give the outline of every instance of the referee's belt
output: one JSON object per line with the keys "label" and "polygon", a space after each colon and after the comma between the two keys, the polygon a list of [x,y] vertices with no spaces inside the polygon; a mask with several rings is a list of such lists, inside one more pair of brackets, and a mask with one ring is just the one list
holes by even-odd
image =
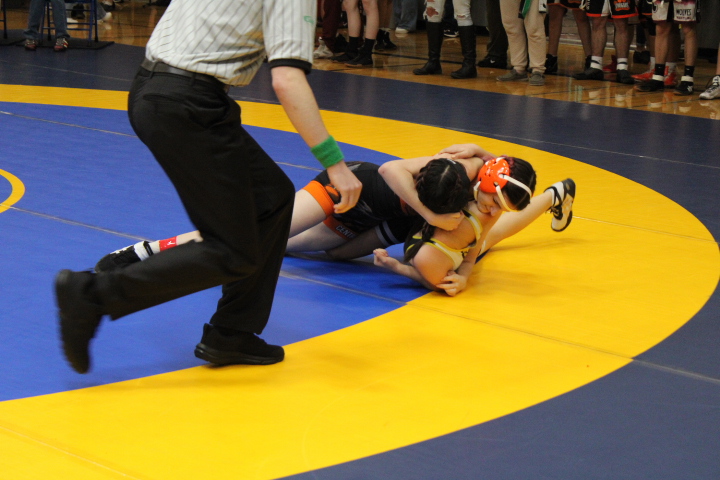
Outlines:
{"label": "referee's belt", "polygon": [[219,80],[217,78],[210,75],[193,72],[173,67],[162,62],[155,61],[155,62],[145,58],[141,64],[142,68],[148,71],[156,73],[168,73],[191,78],[195,80],[203,81],[224,87],[225,85]]}

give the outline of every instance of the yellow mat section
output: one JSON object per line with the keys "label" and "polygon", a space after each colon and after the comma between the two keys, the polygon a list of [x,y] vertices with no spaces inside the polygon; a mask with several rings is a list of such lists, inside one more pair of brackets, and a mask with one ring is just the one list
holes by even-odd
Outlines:
{"label": "yellow mat section", "polygon": [[[519,156],[532,162],[539,174],[538,189],[569,176],[579,185],[573,223],[563,234],[550,231],[550,216],[543,217],[529,228],[493,249],[477,267],[468,290],[456,298],[430,293],[397,310],[355,326],[286,347],[287,361],[268,367],[197,368],[93,388],[0,403],[0,450],[3,454],[3,474],[10,478],[270,479],[336,464],[408,445],[485,422],[566,393],[614,371],[676,330],[704,305],[717,284],[720,260],[716,241],[697,219],[674,202],[639,184],[587,164],[526,147],[443,129],[341,113],[323,112],[333,135],[340,141],[403,157],[430,154],[451,143],[476,142],[495,153]],[[242,103],[245,124],[293,131],[280,106]],[[102,92],[110,109],[127,96],[121,92]],[[14,101],[26,94],[20,86],[14,90],[15,100],[8,100],[6,87],[0,86],[0,101]],[[26,102],[45,103],[44,89],[28,86],[35,92]],[[61,94],[85,96],[74,88]],[[73,96],[64,105],[81,103]],[[110,325],[101,334],[113,335]]]}
{"label": "yellow mat section", "polygon": [[[0,403],[0,451],[10,453],[2,468],[7,478],[25,478],[30,471],[57,472],[55,465],[71,479],[116,478],[118,471],[133,478],[162,479],[254,479],[275,478],[390,450],[487,421],[550,398],[600,377],[628,363],[625,359],[420,308],[407,307],[361,324],[287,347],[287,361],[268,367],[195,368],[106,386]],[[32,462],[32,458],[42,458],[42,465]],[[111,336],[111,327],[102,332]]]}

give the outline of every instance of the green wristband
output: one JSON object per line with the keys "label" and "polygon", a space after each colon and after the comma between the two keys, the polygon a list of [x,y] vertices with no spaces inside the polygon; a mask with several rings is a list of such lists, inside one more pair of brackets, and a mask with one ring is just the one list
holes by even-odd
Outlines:
{"label": "green wristband", "polygon": [[319,144],[311,148],[312,153],[323,166],[324,168],[328,168],[344,160],[343,154],[334,138],[330,135],[328,138]]}

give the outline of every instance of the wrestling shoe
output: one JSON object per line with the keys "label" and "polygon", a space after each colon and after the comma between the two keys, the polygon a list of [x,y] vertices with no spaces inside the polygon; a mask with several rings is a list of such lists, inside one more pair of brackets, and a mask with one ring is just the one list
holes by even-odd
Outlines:
{"label": "wrestling shoe", "polygon": [[284,349],[280,346],[270,345],[253,333],[236,331],[231,333],[226,330],[221,333],[219,328],[210,324],[204,324],[202,341],[196,346],[194,353],[196,357],[218,366],[239,364],[254,365],[267,365],[277,363],[284,359]]}
{"label": "wrestling shoe", "polygon": [[604,80],[604,74],[601,69],[589,67],[583,72],[573,74],[573,78],[577,80]]}
{"label": "wrestling shoe", "polygon": [[688,96],[693,94],[694,83],[691,81],[685,81],[681,80],[681,81],[674,90],[674,94],[678,96]]}
{"label": "wrestling shoe", "polygon": [[548,53],[546,54],[545,69],[545,74],[553,74],[557,73],[558,69],[558,56],[554,56]]}
{"label": "wrestling shoe", "polygon": [[[115,251],[102,257],[96,264],[94,269],[96,273],[107,272],[128,266],[141,261],[140,257],[135,250],[138,243]],[[153,255],[152,249],[149,247],[149,242],[145,241],[141,243],[141,245],[149,255]]]}
{"label": "wrestling shoe", "polygon": [[606,73],[616,73],[617,71],[617,58],[614,54],[611,57],[611,63],[604,66],[603,65],[602,71]]}
{"label": "wrestling shoe", "polygon": [[507,60],[499,59],[488,56],[478,62],[477,65],[479,67],[486,68],[507,69]]}
{"label": "wrestling shoe", "polygon": [[635,82],[631,75],[629,71],[625,69],[626,70],[618,70],[616,76],[616,82],[618,83],[631,85],[635,83]]}
{"label": "wrestling shoe", "polygon": [[345,53],[338,54],[331,57],[330,58],[331,61],[335,63],[345,63],[353,60],[358,54],[359,53],[352,54],[347,52],[343,52]]}
{"label": "wrestling shoe", "polygon": [[92,287],[94,286],[95,274],[88,272],[76,272],[69,270],[61,270],[55,278],[55,291],[59,317],[61,342],[64,354],[71,367],[79,373],[84,374],[89,370],[90,366],[89,344],[94,336],[102,318],[99,306],[92,298]]}
{"label": "wrestling shoe", "polygon": [[640,74],[636,74],[632,75],[632,78],[639,83],[645,81],[651,80],[654,74],[654,68],[652,68],[648,70],[647,71]]}
{"label": "wrestling shoe", "polygon": [[668,73],[668,72],[667,68],[666,68],[664,80],[664,87],[667,88],[673,88],[676,86],[677,82],[677,73],[674,71]]}
{"label": "wrestling shoe", "polygon": [[643,64],[648,64],[650,63],[651,55],[649,50],[644,50],[646,51],[635,51],[633,54],[633,61],[634,63]]}
{"label": "wrestling shoe", "polygon": [[373,61],[372,54],[368,52],[361,52],[353,59],[347,62],[345,62],[345,66],[352,67],[370,67],[374,65]]}
{"label": "wrestling shoe", "polygon": [[720,98],[720,75],[716,75],[708,83],[704,92],[700,94],[700,99],[707,100],[713,99]]}
{"label": "wrestling shoe", "polygon": [[636,85],[635,89],[641,92],[649,92],[662,91],[664,88],[664,82],[660,80],[652,79],[649,80]]}
{"label": "wrestling shoe", "polygon": [[552,205],[549,211],[553,214],[553,218],[551,222],[551,227],[555,232],[560,232],[566,229],[571,222],[573,215],[572,210],[575,194],[576,196],[576,187],[575,182],[571,179],[566,179],[551,186],[544,191],[552,190],[553,196],[553,200]]}

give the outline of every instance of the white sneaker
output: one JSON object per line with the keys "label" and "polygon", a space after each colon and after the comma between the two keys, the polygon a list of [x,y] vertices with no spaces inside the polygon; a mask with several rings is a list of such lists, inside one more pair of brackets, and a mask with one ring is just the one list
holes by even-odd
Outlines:
{"label": "white sneaker", "polygon": [[553,196],[553,203],[550,209],[553,215],[551,227],[554,231],[561,232],[569,226],[573,215],[572,210],[576,189],[575,182],[571,179],[566,179],[553,185],[544,191],[552,190]]}
{"label": "white sneaker", "polygon": [[705,92],[700,94],[700,99],[706,100],[720,98],[720,75],[716,75],[711,81],[706,88]]}
{"label": "white sneaker", "polygon": [[395,29],[395,33],[398,34],[408,34],[409,32],[409,30],[402,28],[398,27]]}
{"label": "white sneaker", "polygon": [[319,45],[316,49],[313,54],[314,58],[323,59],[332,57],[334,54],[326,45],[321,39]]}

